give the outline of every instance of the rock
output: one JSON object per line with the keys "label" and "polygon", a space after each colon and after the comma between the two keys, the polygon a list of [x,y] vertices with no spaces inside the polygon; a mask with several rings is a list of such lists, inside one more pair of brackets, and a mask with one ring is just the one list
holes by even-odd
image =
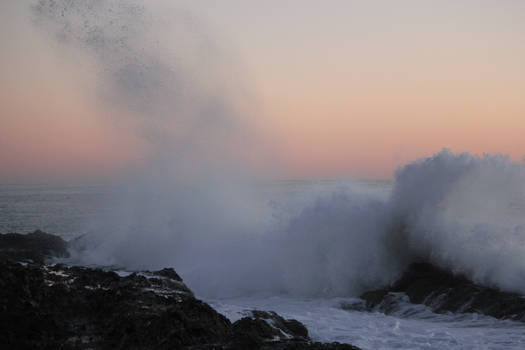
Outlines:
{"label": "rock", "polygon": [[275,313],[255,310],[246,317],[232,324],[229,320],[202,301],[198,300],[176,272],[170,268],[152,272],[148,271],[138,272],[122,277],[111,271],[60,264],[46,265],[44,261],[53,256],[65,256],[67,244],[56,236],[36,232],[28,235],[9,234],[1,235],[0,274],[0,342],[3,348],[14,349],[225,349],[358,349],[350,345],[336,343],[326,344],[312,342],[304,325],[295,320],[287,320]]}
{"label": "rock", "polygon": [[394,306],[396,298],[395,294],[404,293],[413,304],[423,304],[431,307],[433,311],[438,313],[453,312],[479,313],[501,319],[508,319],[525,321],[525,300],[520,294],[501,291],[497,289],[476,284],[461,275],[455,275],[450,272],[427,263],[417,263],[410,265],[402,277],[389,288],[366,292],[360,296],[365,300],[369,309],[378,309],[387,313],[394,311]]}
{"label": "rock", "polygon": [[266,342],[270,342],[278,340],[281,340],[282,336],[279,330],[269,325],[265,320],[259,319],[254,319],[246,317],[235,322],[232,327],[233,335],[233,342],[236,348],[259,348]]}
{"label": "rock", "polygon": [[170,279],[182,282],[182,281],[181,277],[177,274],[173,268],[164,268],[164,269],[157,271],[153,272],[154,275],[170,278]]}
{"label": "rock", "polygon": [[52,257],[68,257],[67,242],[57,236],[45,233],[39,230],[37,230],[32,233],[26,234],[10,233],[4,234],[0,234],[0,261],[6,260],[23,261],[39,263],[43,263],[48,259]]}
{"label": "rock", "polygon": [[360,298],[366,301],[366,307],[370,309],[374,308],[382,302],[387,294],[388,294],[388,290],[386,289],[379,289],[381,290],[368,291],[364,293],[360,296]]}
{"label": "rock", "polygon": [[110,349],[178,348],[192,345],[225,342],[230,334],[231,322],[194,296],[182,282],[175,280],[165,280],[134,274],[122,278],[113,272],[77,267],[34,265],[23,265],[7,261],[0,263],[0,330],[0,343],[12,348],[41,348]]}
{"label": "rock", "polygon": [[274,328],[280,331],[281,337],[279,338],[288,339],[308,339],[308,332],[306,328],[303,324],[294,319],[285,319],[274,312],[270,311],[252,310],[251,314],[254,319],[260,319],[264,320]]}
{"label": "rock", "polygon": [[301,341],[309,341],[307,328],[296,320],[286,320],[274,312],[269,312],[257,310],[250,311],[251,317],[245,317],[235,322],[232,326],[234,343],[246,346],[259,346],[265,342],[286,341],[290,340]]}
{"label": "rock", "polygon": [[332,343],[324,343],[312,342],[308,336],[308,332],[305,326],[296,320],[290,319],[285,319],[274,312],[268,311],[253,310],[249,312],[249,316],[236,321],[232,326],[232,338],[227,348],[232,349],[325,349],[358,350],[358,348],[348,344]]}

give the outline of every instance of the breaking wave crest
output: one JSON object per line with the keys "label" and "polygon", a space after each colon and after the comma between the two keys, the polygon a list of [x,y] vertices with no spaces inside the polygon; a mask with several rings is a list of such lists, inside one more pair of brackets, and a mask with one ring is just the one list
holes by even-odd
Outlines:
{"label": "breaking wave crest", "polygon": [[[107,219],[92,223],[91,234],[75,241],[77,261],[84,263],[120,265],[132,269],[174,266],[194,290],[208,296],[228,296],[261,293],[275,294],[349,296],[389,283],[412,261],[424,260],[469,276],[478,282],[525,293],[525,178],[523,166],[499,155],[454,154],[447,150],[399,168],[389,191],[374,191],[358,182],[304,193],[290,201],[287,191],[298,183],[285,183],[269,191],[256,178],[278,173],[281,160],[272,158],[274,152],[257,122],[244,116],[258,109],[233,103],[246,95],[234,57],[221,47],[204,25],[189,18],[188,12],[169,2],[52,0],[36,1],[30,7],[30,17],[45,41],[64,57],[75,57],[74,68],[85,64],[92,91],[87,98],[100,108],[99,115],[111,115],[147,140],[151,153],[139,174],[127,184],[114,209],[107,213]],[[262,164],[254,169],[245,163]],[[85,92],[84,82],[77,87]]]}
{"label": "breaking wave crest", "polygon": [[175,266],[198,293],[212,297],[245,295],[257,293],[314,296],[349,296],[390,283],[398,277],[410,262],[427,261],[459,273],[463,273],[479,283],[525,293],[525,174],[523,165],[500,155],[475,156],[466,153],[456,154],[444,150],[434,156],[416,161],[398,170],[390,193],[367,190],[355,183],[317,192],[285,205],[283,201],[257,198],[248,186],[224,182],[203,188],[196,186],[189,188],[184,184],[138,191],[142,197],[126,197],[127,210],[111,217],[111,224],[105,223],[106,229],[90,236],[97,248],[78,252],[77,257],[83,262],[121,265],[130,268],[155,268],[163,266]]}

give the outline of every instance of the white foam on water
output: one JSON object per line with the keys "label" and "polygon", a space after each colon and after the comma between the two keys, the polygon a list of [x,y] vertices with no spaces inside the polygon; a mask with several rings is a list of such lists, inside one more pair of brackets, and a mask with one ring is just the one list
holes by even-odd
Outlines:
{"label": "white foam on water", "polygon": [[[377,312],[367,312],[341,309],[341,303],[355,303],[356,299],[348,298],[315,299],[280,297],[266,297],[262,298],[250,297],[248,298],[222,299],[211,299],[205,300],[219,312],[225,315],[233,322],[245,316],[245,311],[253,309],[272,310],[284,317],[296,319],[301,322],[308,328],[311,338],[315,341],[330,342],[334,341],[353,344],[365,349],[522,349],[525,345],[525,324],[518,322],[497,320],[490,317],[474,314],[435,314],[423,306],[416,306],[417,311],[409,317],[402,317],[398,315],[387,315]],[[414,308],[414,306],[407,304],[406,308]]]}

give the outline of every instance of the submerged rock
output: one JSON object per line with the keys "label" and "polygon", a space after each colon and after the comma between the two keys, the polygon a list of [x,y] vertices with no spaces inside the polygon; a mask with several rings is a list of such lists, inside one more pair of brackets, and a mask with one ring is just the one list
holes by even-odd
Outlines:
{"label": "submerged rock", "polygon": [[377,309],[386,313],[394,311],[397,298],[395,294],[404,293],[411,303],[428,305],[434,312],[440,313],[451,312],[479,313],[501,319],[509,319],[521,321],[525,321],[525,299],[520,294],[501,291],[497,289],[476,284],[461,275],[455,275],[450,272],[427,263],[415,263],[410,266],[398,281],[388,288],[366,292],[360,296],[365,300],[368,309]]}
{"label": "submerged rock", "polygon": [[306,328],[298,321],[285,319],[275,313],[255,310],[246,317],[232,324],[229,320],[202,301],[198,300],[176,272],[170,268],[152,272],[148,271],[138,272],[122,277],[111,271],[60,264],[48,265],[43,263],[52,255],[65,256],[67,252],[65,242],[55,236],[36,232],[28,235],[2,235],[2,252],[9,252],[0,256],[0,344],[10,349],[226,349],[358,349],[350,345],[335,343],[331,344],[315,343],[310,340]]}

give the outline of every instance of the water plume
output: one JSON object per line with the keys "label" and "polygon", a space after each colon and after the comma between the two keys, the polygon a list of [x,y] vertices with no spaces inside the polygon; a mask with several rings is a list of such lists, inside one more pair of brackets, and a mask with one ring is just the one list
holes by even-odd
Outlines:
{"label": "water plume", "polygon": [[398,169],[389,195],[364,192],[354,183],[306,197],[290,206],[282,205],[282,194],[271,194],[254,184],[258,179],[245,160],[265,151],[265,145],[258,141],[250,117],[237,111],[232,97],[239,94],[235,71],[224,54],[184,11],[168,12],[155,2],[79,0],[41,1],[32,7],[36,25],[55,38],[58,50],[74,52],[94,73],[97,87],[95,94],[102,107],[119,111],[115,122],[130,124],[152,144],[153,152],[140,171],[128,177],[114,212],[108,213],[107,220],[94,224],[91,234],[76,243],[78,247],[88,245],[91,249],[79,249],[75,256],[80,262],[122,266],[129,269],[174,266],[198,293],[210,296],[228,296],[258,293],[317,296],[352,295],[387,284],[395,279],[410,262],[424,260],[466,275],[478,282],[525,293],[525,173],[522,165],[500,155],[455,154],[446,150]]}
{"label": "water plume", "polygon": [[421,259],[427,260],[458,273],[463,273],[480,283],[497,286],[504,289],[525,292],[525,230],[525,170],[522,164],[512,162],[507,156],[495,155],[474,156],[466,153],[456,155],[445,149],[437,155],[412,163],[399,170],[396,176],[396,183],[391,199],[394,215],[405,224],[406,243],[411,251]]}
{"label": "water plume", "polygon": [[122,180],[120,194],[114,199],[117,203],[115,211],[108,214],[106,219],[92,224],[91,233],[77,244],[93,248],[84,251],[82,259],[85,263],[116,264],[134,268],[147,268],[183,264],[187,270],[206,263],[214,264],[232,256],[231,245],[240,246],[267,226],[265,210],[254,198],[253,182],[256,176],[250,167],[251,161],[266,154],[266,146],[260,136],[262,131],[253,129],[253,113],[241,114],[234,100],[245,97],[239,71],[231,65],[232,60],[205,31],[202,24],[186,11],[166,2],[147,3],[117,0],[103,1],[91,0],[85,1],[77,0],[40,1],[31,6],[35,25],[54,40],[56,50],[81,59],[80,64],[87,64],[95,82],[94,100],[101,104],[101,110],[117,111],[111,122],[133,129],[150,143],[152,152],[139,169]]}

